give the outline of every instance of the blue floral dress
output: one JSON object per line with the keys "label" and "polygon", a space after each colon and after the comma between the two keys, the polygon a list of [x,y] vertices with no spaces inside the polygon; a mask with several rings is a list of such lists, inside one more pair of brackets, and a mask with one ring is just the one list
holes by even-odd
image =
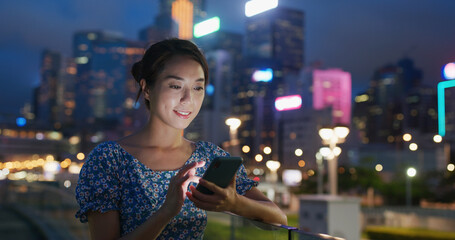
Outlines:
{"label": "blue floral dress", "polygon": [[[179,171],[154,171],[147,167],[123,149],[118,143],[112,141],[102,143],[93,149],[82,168],[76,190],[76,198],[80,207],[75,216],[82,222],[87,222],[87,211],[99,211],[103,213],[112,210],[118,211],[120,216],[121,236],[131,232],[143,223],[155,212],[161,207],[165,200],[170,180]],[[187,197],[180,213],[173,218],[163,230],[157,239],[202,239],[207,222],[207,212],[195,206]],[[213,159],[218,156],[228,156],[228,153],[212,143],[200,141],[195,143],[195,150],[184,165],[197,161],[206,161],[206,166],[196,169],[196,176],[202,176]],[[248,178],[243,164],[237,173],[236,180],[237,192],[242,195],[258,183]]]}

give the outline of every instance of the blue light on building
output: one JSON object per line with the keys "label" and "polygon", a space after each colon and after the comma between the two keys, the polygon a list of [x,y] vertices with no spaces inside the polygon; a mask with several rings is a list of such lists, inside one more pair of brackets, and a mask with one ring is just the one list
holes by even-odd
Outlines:
{"label": "blue light on building", "polygon": [[16,119],[16,125],[20,127],[22,127],[26,125],[26,119],[22,117],[20,117]]}

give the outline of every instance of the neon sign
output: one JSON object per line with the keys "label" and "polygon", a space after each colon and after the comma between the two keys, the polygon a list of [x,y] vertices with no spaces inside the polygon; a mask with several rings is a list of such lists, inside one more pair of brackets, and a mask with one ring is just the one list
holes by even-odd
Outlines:
{"label": "neon sign", "polygon": [[302,105],[302,99],[300,95],[292,95],[288,96],[278,97],[275,101],[275,106],[276,110],[281,111],[285,111],[299,109]]}

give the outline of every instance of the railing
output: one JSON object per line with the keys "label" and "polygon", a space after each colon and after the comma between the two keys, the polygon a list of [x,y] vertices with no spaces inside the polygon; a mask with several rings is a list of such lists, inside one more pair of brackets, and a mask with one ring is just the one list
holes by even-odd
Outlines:
{"label": "railing", "polygon": [[[27,218],[37,227],[38,227],[46,239],[66,239],[70,240],[83,239],[89,239],[88,224],[81,224],[74,216],[78,208],[73,192],[66,189],[62,188],[55,182],[47,184],[35,182],[31,183],[23,181],[11,181],[7,184],[6,195],[3,199],[4,203]],[[234,239],[243,240],[266,240],[270,239],[305,240],[336,239],[332,237],[319,234],[319,235],[301,231],[294,227],[279,225],[268,224],[228,213],[208,212],[208,224],[204,235],[204,239],[211,240],[230,240]]]}

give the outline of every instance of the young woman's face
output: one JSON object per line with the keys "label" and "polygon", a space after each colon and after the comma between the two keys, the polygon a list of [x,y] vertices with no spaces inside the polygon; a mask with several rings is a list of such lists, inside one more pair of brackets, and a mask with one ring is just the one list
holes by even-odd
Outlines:
{"label": "young woman's face", "polygon": [[151,90],[149,96],[151,116],[174,128],[181,129],[186,128],[197,115],[201,107],[205,94],[205,86],[204,71],[199,63],[187,56],[175,56],[167,63],[163,71],[158,77],[154,87]]}

